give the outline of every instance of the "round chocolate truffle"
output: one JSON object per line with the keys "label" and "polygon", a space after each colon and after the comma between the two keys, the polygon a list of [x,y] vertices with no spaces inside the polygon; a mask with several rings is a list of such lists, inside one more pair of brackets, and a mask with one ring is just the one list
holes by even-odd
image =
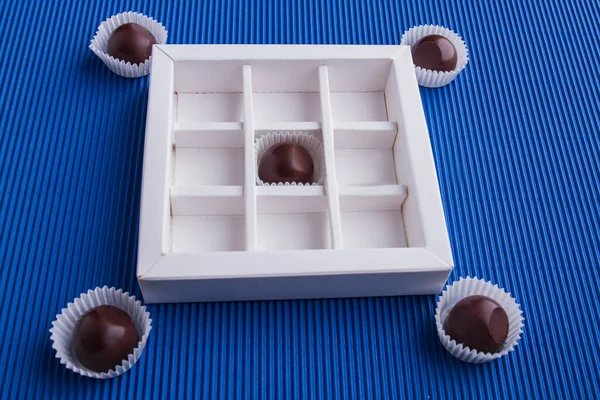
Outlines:
{"label": "round chocolate truffle", "polygon": [[259,178],[266,183],[291,183],[293,182],[307,184],[312,183],[314,178],[314,165],[312,157],[306,149],[300,145],[284,143],[273,145],[265,151],[260,159],[258,170]]}
{"label": "round chocolate truffle", "polygon": [[131,317],[120,308],[108,305],[104,305],[93,308],[89,311],[76,323],[73,334],[73,347],[77,358],[84,367],[95,372],[107,372],[115,368],[133,352],[140,340],[139,334]]}
{"label": "round chocolate truffle", "polygon": [[108,40],[107,47],[107,53],[114,58],[135,64],[143,63],[151,57],[152,47],[157,41],[150,31],[138,24],[132,23],[128,23],[120,26],[114,30]]}
{"label": "round chocolate truffle", "polygon": [[450,40],[443,36],[439,35],[430,35],[422,38],[412,46],[412,51],[413,61],[416,66],[429,70],[438,71],[452,71],[456,69],[458,57],[456,49]]}
{"label": "round chocolate truffle", "polygon": [[458,302],[450,311],[444,325],[444,329],[449,336],[457,342],[477,351],[494,353],[500,350],[508,335],[509,323],[507,314],[498,302],[488,297],[479,295],[466,297]]}

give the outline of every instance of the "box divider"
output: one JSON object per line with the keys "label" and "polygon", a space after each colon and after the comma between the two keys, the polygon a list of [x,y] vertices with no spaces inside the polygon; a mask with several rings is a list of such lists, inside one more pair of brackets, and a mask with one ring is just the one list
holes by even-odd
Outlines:
{"label": "box divider", "polygon": [[189,123],[185,124],[177,123],[174,126],[174,138],[178,148],[244,148],[243,124],[236,122],[209,122],[207,123]]}
{"label": "box divider", "polygon": [[319,67],[319,81],[322,118],[321,124],[325,159],[325,166],[326,172],[325,185],[329,208],[329,215],[331,230],[331,246],[334,250],[343,248],[341,221],[339,199],[339,192],[335,168],[333,120],[328,70],[326,64]]}
{"label": "box divider", "polygon": [[254,160],[254,140],[255,136],[254,127],[254,118],[251,67],[250,65],[243,65],[243,88],[244,120],[243,124],[244,130],[245,168],[245,188],[244,192],[245,198],[245,209],[246,251],[256,251],[257,247],[257,210],[256,187],[255,178],[256,174],[255,170],[256,168]]}
{"label": "box divider", "polygon": [[370,211],[393,210],[401,210],[402,206],[407,194],[407,189],[405,185],[380,185],[376,186],[349,186],[340,188],[340,206],[342,211]]}
{"label": "box divider", "polygon": [[170,195],[172,211],[172,216],[195,216],[218,215],[241,215],[245,213],[245,204],[243,196],[243,186],[172,186],[170,189]]}
{"label": "box divider", "polygon": [[397,133],[397,126],[395,122],[383,121],[361,121],[349,122],[346,121],[342,122],[335,122],[334,129],[334,140],[336,149],[392,149]]}

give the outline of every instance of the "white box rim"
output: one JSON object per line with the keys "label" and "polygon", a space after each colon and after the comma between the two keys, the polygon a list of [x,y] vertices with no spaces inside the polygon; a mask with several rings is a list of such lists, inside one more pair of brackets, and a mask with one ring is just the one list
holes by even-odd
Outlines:
{"label": "white box rim", "polygon": [[[435,167],[423,108],[413,100],[420,97],[408,46],[301,45],[155,45],[149,93],[139,232],[137,274],[139,280],[162,280],[252,277],[277,277],[311,275],[451,271],[453,263]],[[174,87],[174,65],[176,61],[231,60],[283,60],[389,59],[399,75],[404,77],[403,84],[399,91],[403,112],[402,125],[412,127],[406,131],[410,155],[417,149],[425,150],[426,156],[412,158],[410,164],[417,184],[410,188],[417,199],[426,247],[356,250],[320,250],[183,254],[170,254],[169,208],[168,203],[170,171],[168,164],[173,140],[172,106]],[[255,257],[257,261],[284,257],[297,260],[283,269],[261,263],[250,272],[231,267],[219,267],[219,271],[198,270],[195,266],[224,257]],[[320,252],[337,252],[340,261],[316,268],[300,263]],[[364,267],[353,262],[358,252],[366,252],[381,262],[381,267]],[[392,268],[389,260],[381,257],[402,256]],[[163,184],[148,183],[149,178],[155,181],[156,176],[165,176]],[[159,209],[165,212],[157,216]],[[376,261],[368,265],[377,265]]]}

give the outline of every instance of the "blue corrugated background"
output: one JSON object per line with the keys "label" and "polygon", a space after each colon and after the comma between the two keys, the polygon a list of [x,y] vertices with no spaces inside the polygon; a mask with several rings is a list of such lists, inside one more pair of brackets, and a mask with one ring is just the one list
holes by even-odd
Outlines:
{"label": "blue corrugated background", "polygon": [[[48,2],[5,0],[0,3],[0,393],[3,398],[282,398],[324,399],[329,398],[592,398],[600,396],[599,309],[597,290],[600,283],[600,65],[600,4],[596,1],[381,0],[239,1],[62,1]],[[456,263],[451,279],[472,274],[488,278],[514,293],[525,311],[526,331],[516,352],[489,365],[473,366],[454,360],[441,346],[434,331],[434,296],[394,298],[149,306],[155,326],[142,360],[127,375],[108,381],[94,381],[71,374],[55,360],[47,332],[56,313],[81,292],[99,285],[113,285],[140,295],[134,273],[148,79],[128,80],[114,75],[86,48],[98,24],[109,15],[128,10],[142,11],[167,25],[170,43],[318,43],[397,44],[404,29],[420,23],[439,23],[459,31],[469,46],[472,62],[453,84],[440,90],[421,89]]]}

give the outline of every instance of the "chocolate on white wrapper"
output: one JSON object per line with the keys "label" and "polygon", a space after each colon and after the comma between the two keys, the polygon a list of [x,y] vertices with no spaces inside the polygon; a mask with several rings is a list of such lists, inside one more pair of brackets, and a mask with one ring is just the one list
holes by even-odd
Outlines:
{"label": "chocolate on white wrapper", "polygon": [[[97,379],[106,379],[116,377],[131,369],[141,356],[152,328],[149,314],[139,300],[125,292],[104,286],[103,288],[97,288],[82,294],[71,303],[58,314],[50,329],[52,346],[56,351],[56,358],[69,369],[81,375]],[[85,314],[94,308],[103,305],[109,305],[119,308],[127,313],[132,319],[141,338],[136,347],[123,362],[107,372],[95,372],[83,366],[76,356],[73,344],[73,334],[77,324]]]}
{"label": "chocolate on white wrapper", "polygon": [[[256,139],[254,147],[256,171],[256,183],[260,186],[301,186],[322,185],[324,182],[325,175],[323,144],[315,135],[304,132],[272,132],[264,135]],[[311,156],[314,166],[313,182],[309,183],[297,182],[264,182],[258,175],[260,159],[265,152],[273,146],[279,144],[297,144],[303,147]]]}
{"label": "chocolate on white wrapper", "polygon": [[[455,357],[463,361],[471,363],[485,363],[499,358],[514,350],[522,334],[524,325],[524,319],[519,305],[511,295],[492,283],[476,278],[467,277],[448,285],[439,297],[435,313],[435,320],[439,338],[443,346]],[[464,298],[475,295],[483,296],[493,299],[503,308],[507,315],[509,324],[508,335],[504,343],[496,353],[485,353],[470,348],[461,343],[457,343],[445,330],[444,326],[453,306]]]}
{"label": "chocolate on white wrapper", "polygon": [[149,31],[154,37],[157,44],[166,44],[168,33],[164,26],[159,22],[142,14],[133,12],[125,12],[113,16],[104,21],[99,27],[89,46],[92,51],[100,58],[111,71],[123,77],[134,78],[140,77],[149,74],[150,70],[152,57],[142,63],[136,64],[117,59],[108,54],[108,41],[114,31],[119,27],[126,24],[131,23],[139,25]]}
{"label": "chocolate on white wrapper", "polygon": [[140,25],[133,23],[128,23],[119,26],[110,36],[107,45],[107,53],[116,59],[135,64],[140,64],[150,59],[152,52],[152,47],[156,42],[156,38],[145,28]]}
{"label": "chocolate on white wrapper", "polygon": [[415,66],[415,72],[419,86],[434,88],[438,88],[446,85],[453,81],[466,66],[469,60],[468,55],[468,50],[465,43],[461,37],[451,30],[440,26],[428,25],[417,26],[405,31],[401,39],[401,45],[406,45],[411,47],[419,42],[423,38],[427,36],[434,35],[442,36],[449,40],[457,51],[457,58],[456,67],[450,71],[435,71]]}
{"label": "chocolate on white wrapper", "polygon": [[476,295],[472,295],[462,299],[451,308],[444,324],[444,331],[455,341],[480,352],[496,353],[501,349],[505,342],[508,335],[509,322],[507,314],[499,303],[492,299],[486,296]]}

